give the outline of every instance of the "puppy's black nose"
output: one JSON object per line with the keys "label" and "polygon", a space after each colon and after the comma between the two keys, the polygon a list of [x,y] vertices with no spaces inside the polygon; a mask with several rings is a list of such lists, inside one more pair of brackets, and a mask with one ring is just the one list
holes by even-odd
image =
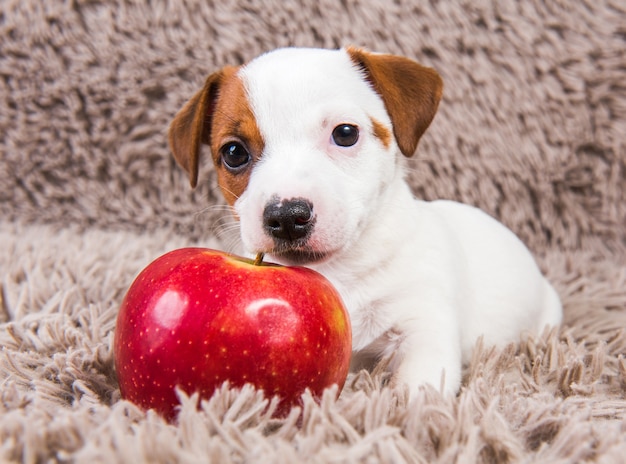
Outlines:
{"label": "puppy's black nose", "polygon": [[312,231],[314,224],[313,206],[309,201],[299,198],[287,200],[278,200],[268,203],[264,210],[263,217],[265,229],[272,238],[288,241],[294,241],[307,237]]}

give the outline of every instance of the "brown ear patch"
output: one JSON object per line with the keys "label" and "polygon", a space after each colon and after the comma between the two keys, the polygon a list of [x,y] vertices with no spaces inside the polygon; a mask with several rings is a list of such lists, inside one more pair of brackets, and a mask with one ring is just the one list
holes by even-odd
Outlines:
{"label": "brown ear patch", "polygon": [[435,114],[442,95],[443,83],[439,75],[435,70],[422,66],[408,58],[391,55],[370,53],[350,46],[347,51],[355,65],[362,70],[373,88],[382,98],[393,125],[395,138],[402,153],[406,156],[412,156],[416,150],[419,140],[430,124]]}
{"label": "brown ear patch", "polygon": [[224,145],[235,142],[241,144],[250,154],[254,160],[259,159],[264,149],[265,144],[249,101],[243,81],[234,72],[223,80],[212,113],[212,119],[210,137],[211,152],[218,177],[218,183],[227,202],[232,205],[241,195],[246,187],[250,176],[251,166],[245,171],[234,173],[227,169],[224,165],[221,158],[221,150]]}
{"label": "brown ear patch", "polygon": [[176,115],[170,125],[168,136],[170,147],[174,157],[180,166],[188,173],[191,186],[195,187],[197,183],[200,146],[202,142],[206,143],[210,129],[212,108],[220,85],[228,68],[212,74],[207,78],[202,89],[193,96]]}

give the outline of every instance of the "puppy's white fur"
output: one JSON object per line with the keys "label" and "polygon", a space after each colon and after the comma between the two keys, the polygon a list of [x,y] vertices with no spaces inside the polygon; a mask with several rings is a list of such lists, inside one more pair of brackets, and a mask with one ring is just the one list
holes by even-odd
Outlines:
{"label": "puppy's white fur", "polygon": [[[326,276],[337,287],[351,316],[355,367],[394,353],[392,365],[396,381],[407,383],[413,395],[425,382],[453,393],[460,388],[462,364],[468,361],[476,340],[483,335],[485,343],[499,345],[518,340],[524,332],[538,333],[547,325],[559,325],[563,313],[556,292],[540,272],[528,250],[512,232],[478,209],[450,201],[416,201],[405,181],[405,159],[395,138],[381,140],[375,124],[394,134],[394,123],[383,95],[386,89],[376,89],[347,50],[284,49],[263,55],[235,71],[230,78],[240,79],[263,142],[263,151],[251,163],[245,188],[232,202],[240,224],[242,242],[247,253],[267,252],[271,260],[293,264],[281,254],[272,255],[276,243],[263,224],[263,210],[269,202],[301,197],[312,204],[315,225],[303,248],[324,258],[305,264]],[[169,135],[175,156],[186,169],[196,162],[180,138],[201,136],[182,129],[207,106],[191,103],[177,117]],[[340,147],[332,139],[332,130],[342,123],[359,127],[359,140],[352,146]]]}

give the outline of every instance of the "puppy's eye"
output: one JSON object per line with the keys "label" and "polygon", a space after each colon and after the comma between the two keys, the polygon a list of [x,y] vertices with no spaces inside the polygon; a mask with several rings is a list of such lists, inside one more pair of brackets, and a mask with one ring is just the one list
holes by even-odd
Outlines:
{"label": "puppy's eye", "polygon": [[345,147],[353,146],[358,140],[359,136],[359,132],[358,127],[350,124],[342,124],[334,128],[332,135],[333,140],[338,146]]}
{"label": "puppy's eye", "polygon": [[232,142],[223,146],[220,151],[223,162],[228,169],[233,170],[238,170],[244,167],[251,159],[251,157],[247,150],[240,143]]}

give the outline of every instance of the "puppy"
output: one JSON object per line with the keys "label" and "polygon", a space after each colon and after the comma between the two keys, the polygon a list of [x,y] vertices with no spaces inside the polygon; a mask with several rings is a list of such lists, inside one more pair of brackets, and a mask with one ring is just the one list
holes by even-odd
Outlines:
{"label": "puppy", "polygon": [[338,289],[350,314],[353,331],[353,366],[360,367],[390,355],[394,381],[406,383],[413,396],[424,383],[451,394],[459,390],[463,363],[469,361],[474,344],[481,335],[488,345],[519,341],[521,334],[560,324],[562,311],[558,295],[540,272],[529,251],[511,231],[478,209],[450,201],[416,201],[405,181],[405,159],[413,155],[422,136],[435,115],[442,92],[442,80],[435,71],[402,57],[372,53],[356,48],[333,50],[286,48],[264,54],[244,66],[223,68],[208,77],[203,87],[176,115],[169,130],[170,147],[178,163],[188,172],[192,188],[197,182],[201,144],[209,145],[221,190],[239,222],[242,244],[250,255],[262,252],[278,263],[311,267],[326,276]]}

